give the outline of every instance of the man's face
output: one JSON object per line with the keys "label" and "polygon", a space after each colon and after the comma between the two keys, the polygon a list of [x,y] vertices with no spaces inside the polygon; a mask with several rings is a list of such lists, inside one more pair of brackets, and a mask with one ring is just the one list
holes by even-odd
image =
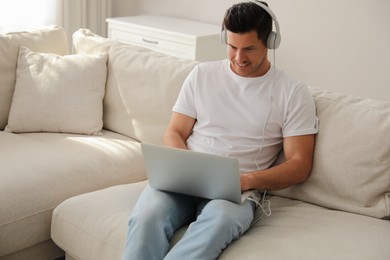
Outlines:
{"label": "man's face", "polygon": [[228,57],[230,61],[230,66],[233,72],[240,76],[247,77],[256,77],[264,75],[268,70],[270,66],[267,56],[267,49],[262,42],[257,36],[257,32],[254,30],[247,33],[240,34],[227,31],[227,49]]}

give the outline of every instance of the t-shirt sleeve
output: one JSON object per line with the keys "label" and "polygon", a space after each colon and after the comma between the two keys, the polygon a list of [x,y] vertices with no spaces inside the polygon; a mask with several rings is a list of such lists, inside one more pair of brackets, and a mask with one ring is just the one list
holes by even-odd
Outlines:
{"label": "t-shirt sleeve", "polygon": [[175,112],[183,114],[193,118],[197,118],[197,114],[195,102],[195,93],[196,77],[198,69],[197,65],[194,68],[189,74],[184,82],[177,99],[176,102],[173,107],[172,111]]}
{"label": "t-shirt sleeve", "polygon": [[316,110],[314,101],[312,96],[310,92],[304,84],[299,84],[295,90],[292,94],[288,107],[286,116],[283,127],[283,137],[305,135],[318,133],[318,119],[316,115]]}

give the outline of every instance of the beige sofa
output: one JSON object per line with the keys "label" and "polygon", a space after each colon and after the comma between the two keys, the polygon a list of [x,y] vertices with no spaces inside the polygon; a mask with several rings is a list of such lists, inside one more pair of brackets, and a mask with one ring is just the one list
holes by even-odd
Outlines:
{"label": "beige sofa", "polygon": [[[159,143],[173,104],[183,81],[196,62],[175,58],[134,46],[120,44],[82,29],[73,35],[73,49],[79,59],[98,59],[91,70],[67,65],[65,70],[50,71],[57,66],[52,60],[61,60],[61,56],[49,59],[44,55],[19,50],[19,44],[36,51],[64,54],[60,47],[68,48],[61,27],[49,30],[9,36],[5,39],[0,38],[0,56],[13,52],[7,59],[8,65],[0,58],[0,127],[5,130],[0,133],[0,259],[53,259],[66,253],[67,259],[120,259],[126,237],[128,216],[140,193],[147,183],[139,142]],[[311,88],[320,122],[312,174],[304,184],[270,194],[272,216],[264,216],[241,238],[230,245],[221,255],[222,259],[390,259],[390,137],[390,104]],[[49,103],[44,97],[52,97],[50,91],[38,102],[34,103],[29,96],[42,98],[45,89],[40,89],[39,93],[26,93],[26,71],[18,67],[24,63],[32,72],[37,71],[47,59],[53,63],[45,69],[67,82],[76,77],[75,84],[94,85],[92,91],[74,96],[60,94],[66,99]],[[86,109],[88,118],[95,118],[94,124],[89,123],[80,116]],[[173,243],[179,239],[185,227],[176,233]],[[12,73],[8,82],[1,81],[6,73]],[[93,92],[95,99],[91,106],[89,97]],[[75,105],[80,112],[67,111]],[[105,59],[106,72],[100,62]],[[55,82],[54,89],[64,82]],[[41,66],[32,66],[36,60]],[[54,115],[47,111],[57,111]]]}

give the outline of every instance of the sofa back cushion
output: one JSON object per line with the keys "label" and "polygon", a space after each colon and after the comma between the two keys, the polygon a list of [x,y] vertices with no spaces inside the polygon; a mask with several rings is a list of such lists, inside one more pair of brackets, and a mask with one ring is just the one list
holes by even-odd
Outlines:
{"label": "sofa back cushion", "polygon": [[316,103],[317,113],[320,121],[319,132],[316,137],[316,144],[313,169],[310,177],[305,183],[288,188],[284,190],[271,192],[274,194],[304,201],[334,209],[380,218],[389,218],[390,212],[390,103],[360,98],[332,92],[327,92],[315,89],[311,89]]}
{"label": "sofa back cushion", "polygon": [[114,131],[144,142],[161,143],[163,133],[168,123],[172,109],[185,78],[197,63],[194,61],[177,58],[136,46],[121,43],[95,35],[87,30],[83,29],[76,32],[73,36],[74,50],[78,53],[92,53],[104,51],[108,51],[108,70],[103,119],[105,129]]}
{"label": "sofa back cushion", "polygon": [[8,33],[4,35],[0,35],[0,130],[4,129],[7,123],[15,85],[16,77],[16,71],[18,56],[19,46],[25,46],[36,52],[53,53],[61,55],[68,54],[68,44],[65,31],[63,28],[57,27],[49,27],[38,30],[25,32]]}

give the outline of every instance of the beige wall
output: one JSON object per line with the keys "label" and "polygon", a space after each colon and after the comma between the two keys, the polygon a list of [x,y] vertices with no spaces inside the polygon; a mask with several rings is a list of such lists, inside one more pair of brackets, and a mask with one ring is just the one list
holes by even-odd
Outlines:
{"label": "beige wall", "polygon": [[[390,101],[390,17],[387,13],[390,9],[390,1],[386,0],[330,0],[326,1],[318,0],[267,0],[277,17],[281,28],[282,42],[280,47],[276,52],[276,64],[312,86],[381,100]],[[219,24],[226,9],[231,5],[240,1],[228,0],[134,0],[113,0],[113,16],[123,16],[144,13],[166,15]]]}

